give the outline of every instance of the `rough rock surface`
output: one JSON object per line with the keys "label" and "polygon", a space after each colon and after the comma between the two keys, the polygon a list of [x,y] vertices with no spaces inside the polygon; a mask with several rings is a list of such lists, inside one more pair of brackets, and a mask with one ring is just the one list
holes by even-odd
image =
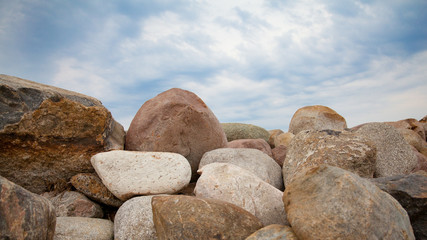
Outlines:
{"label": "rough rock surface", "polygon": [[396,175],[409,174],[418,164],[417,158],[411,147],[404,139],[400,133],[395,128],[384,123],[367,123],[357,129],[356,132],[360,134],[365,138],[374,142],[377,150],[376,159],[376,168],[375,177],[384,177]]}
{"label": "rough rock surface", "polygon": [[100,178],[94,173],[83,173],[75,175],[71,179],[71,183],[76,189],[78,191],[82,193],[88,197],[93,200],[110,206],[117,207],[122,206],[123,202],[114,196],[105,186]]}
{"label": "rough rock surface", "polygon": [[114,234],[114,228],[113,224],[110,220],[93,218],[77,217],[58,217],[57,222],[54,239],[57,240],[72,240],[76,239],[83,240],[113,240]]}
{"label": "rough rock surface", "polygon": [[293,231],[291,227],[283,225],[276,224],[272,224],[260,229],[252,234],[247,238],[244,240],[298,240],[298,239]]}
{"label": "rough rock surface", "polygon": [[161,239],[244,239],[254,232],[263,227],[260,221],[254,216],[245,210],[230,203],[214,199],[210,199],[187,196],[156,196],[152,198],[153,219],[158,238]]}
{"label": "rough rock surface", "polygon": [[201,175],[197,182],[194,192],[197,197],[213,198],[231,203],[244,209],[255,215],[264,225],[276,224],[289,225],[286,219],[286,215],[282,200],[283,192],[270,185],[263,181],[252,173],[235,165],[227,163],[213,163],[203,167],[199,171]]}
{"label": "rough rock surface", "polygon": [[268,142],[271,148],[274,148],[275,147],[275,143],[274,140],[276,136],[282,133],[285,133],[280,129],[275,129],[267,131],[269,132],[269,138]]}
{"label": "rough rock surface", "polygon": [[181,155],[176,153],[160,152],[147,152],[125,151],[118,150],[96,154],[92,157],[91,161],[98,175],[102,180],[103,184],[120,200],[124,201],[136,195],[158,194],[169,193],[174,193],[187,186],[191,178],[191,167],[187,160]]}
{"label": "rough rock surface", "polygon": [[417,151],[418,151],[424,155],[427,156],[427,142],[422,138],[415,132],[409,129],[404,129],[400,128],[398,129],[397,129],[401,135],[402,135],[406,142],[417,149]]}
{"label": "rough rock surface", "polygon": [[101,207],[97,204],[89,200],[86,196],[81,193],[74,191],[65,191],[54,197],[49,199],[55,207],[57,217],[80,217],[99,218],[103,218],[103,211]]}
{"label": "rough rock surface", "polygon": [[396,128],[401,129],[407,129],[412,131],[419,135],[424,141],[426,138],[426,133],[423,124],[415,119],[412,118],[406,119],[394,122],[384,122]]}
{"label": "rough rock surface", "polygon": [[260,178],[264,181],[272,185],[280,190],[284,189],[283,185],[283,181],[281,169],[279,165],[270,157],[259,150],[255,149],[229,148],[221,148],[223,149],[218,149],[205,153],[200,163],[199,168],[200,169],[207,165],[215,162],[222,163],[230,163],[238,166],[251,172]]}
{"label": "rough rock surface", "polygon": [[321,131],[302,131],[296,135],[288,148],[282,170],[285,186],[291,181],[293,177],[304,169],[308,167],[318,166],[322,164],[327,164],[339,167],[357,174],[363,177],[373,177],[375,171],[376,149],[373,143],[365,139],[359,134],[346,131],[323,130]]}
{"label": "rough rock surface", "polygon": [[289,129],[288,131],[296,135],[298,132],[305,130],[323,130],[327,129],[336,130],[342,130],[348,127],[347,126],[345,119],[335,111],[328,107],[319,105],[313,106],[308,106],[298,109],[294,114],[290,122]]}
{"label": "rough rock surface", "polygon": [[283,164],[285,160],[287,152],[287,147],[284,145],[280,145],[272,149],[273,159],[278,163],[280,167],[283,167]]}
{"label": "rough rock surface", "polygon": [[39,194],[53,189],[59,183],[67,182],[73,175],[83,172],[94,172],[89,160],[91,156],[96,153],[112,149],[123,149],[125,133],[123,127],[114,120],[110,112],[96,99],[77,93],[5,75],[0,75],[0,175],[31,191]]}
{"label": "rough rock surface", "polygon": [[126,136],[126,149],[140,151],[173,152],[183,155],[190,163],[194,178],[197,178],[197,171],[200,160],[204,153],[214,149],[225,147],[227,143],[225,135],[217,118],[198,96],[191,92],[180,89],[173,88],[158,95],[143,104],[132,121]]}
{"label": "rough rock surface", "polygon": [[153,196],[142,196],[138,197],[135,197],[125,202],[119,209],[116,214],[114,224],[114,236],[115,240],[123,240],[136,239],[153,240],[157,239],[156,231],[154,227],[151,201]]}
{"label": "rough rock surface", "polygon": [[415,239],[408,215],[399,203],[392,197],[378,188],[368,180],[360,177],[348,171],[339,168],[326,165],[312,168],[299,175],[287,186],[283,196],[287,216],[293,230],[299,239],[411,239]]}
{"label": "rough rock surface", "polygon": [[54,206],[45,198],[31,192],[11,182],[5,178],[0,176],[0,239],[53,239],[55,228],[56,219]]}
{"label": "rough rock surface", "polygon": [[229,148],[248,148],[257,149],[272,157],[272,153],[270,145],[263,139],[237,139],[239,140],[234,140],[228,143],[226,147]]}
{"label": "rough rock surface", "polygon": [[257,138],[263,139],[268,142],[270,135],[268,131],[261,127],[254,125],[250,124],[238,123],[221,123],[221,125],[226,135],[227,139],[229,142],[234,140],[241,139],[259,139]]}
{"label": "rough rock surface", "polygon": [[280,134],[275,137],[274,142],[276,147],[281,146],[279,145],[289,146],[289,145],[291,141],[294,137],[295,136],[294,134],[290,132],[288,132]]}

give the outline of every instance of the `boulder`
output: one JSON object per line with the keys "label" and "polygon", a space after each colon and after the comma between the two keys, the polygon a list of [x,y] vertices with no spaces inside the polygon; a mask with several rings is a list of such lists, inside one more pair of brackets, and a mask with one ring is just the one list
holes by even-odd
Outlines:
{"label": "boulder", "polygon": [[280,145],[272,149],[273,159],[278,163],[281,168],[283,167],[283,164],[285,160],[287,151],[287,147],[284,145]]}
{"label": "boulder", "polygon": [[410,172],[413,173],[421,170],[423,171],[427,171],[427,157],[419,152],[412,146],[413,151],[415,154],[417,158],[417,164],[413,170]]}
{"label": "boulder", "polygon": [[226,147],[229,148],[248,148],[257,149],[263,152],[269,156],[272,157],[272,153],[270,145],[263,139],[237,139],[239,140],[234,140],[228,143]]}
{"label": "boulder", "polygon": [[385,123],[394,127],[398,129],[405,129],[410,130],[417,134],[418,135],[425,141],[426,137],[426,133],[423,124],[415,119],[411,118],[407,119],[401,120],[400,121],[390,122],[385,122]]}
{"label": "boulder", "polygon": [[110,112],[96,99],[77,93],[5,75],[0,75],[0,175],[37,194],[52,190],[62,183],[66,183],[72,176],[78,173],[94,171],[90,163],[90,157],[99,152],[114,149],[123,149],[125,132],[122,126],[114,120]]}
{"label": "boulder", "polygon": [[371,179],[372,182],[382,190],[388,193],[398,201],[407,212],[409,216],[414,232],[415,239],[427,239],[427,201],[427,176],[416,174],[411,174],[409,175],[400,175]]}
{"label": "boulder", "polygon": [[424,129],[425,135],[426,133],[426,139],[425,139],[427,142],[427,115],[425,116],[421,119],[419,121],[423,127]]}
{"label": "boulder", "polygon": [[198,96],[191,92],[177,88],[173,88],[158,95],[143,104],[132,121],[126,136],[126,150],[163,152],[172,152],[181,154],[188,160],[191,166],[193,174],[193,179],[197,178],[197,171],[200,160],[204,153],[215,149],[225,147],[227,143],[225,135],[217,118]]}
{"label": "boulder", "polygon": [[276,224],[272,224],[260,229],[252,234],[244,240],[298,240],[298,239],[293,231],[291,227],[283,225]]}
{"label": "boulder", "polygon": [[269,137],[268,142],[271,148],[273,149],[275,147],[275,143],[274,140],[276,136],[282,133],[285,133],[280,129],[273,129],[275,130],[271,130],[267,131],[269,132]]}
{"label": "boulder", "polygon": [[346,120],[340,115],[332,109],[328,107],[319,105],[313,106],[308,106],[298,109],[294,114],[290,122],[289,129],[288,131],[296,135],[298,132],[305,130],[323,130],[327,129],[334,130],[343,130],[347,127]]}
{"label": "boulder", "polygon": [[151,201],[153,196],[142,196],[138,197],[135,197],[125,202],[119,209],[116,214],[114,224],[114,239],[117,240],[140,239],[149,240],[156,240],[157,238],[156,232],[154,227]]}
{"label": "boulder", "polygon": [[262,180],[250,172],[235,165],[227,163],[213,163],[203,167],[199,171],[201,175],[197,182],[194,192],[197,197],[211,198],[226,201],[242,208],[255,215],[264,225],[277,224],[288,225],[282,199],[283,192]]}
{"label": "boulder", "polygon": [[105,186],[100,178],[96,174],[92,173],[81,173],[76,175],[71,178],[71,183],[76,189],[78,191],[82,193],[91,199],[100,203],[111,206],[115,207],[119,207],[124,203],[114,196]]}
{"label": "boulder", "polygon": [[243,239],[264,226],[255,216],[245,210],[230,203],[214,199],[200,198],[188,196],[156,196],[152,198],[153,218],[155,228],[159,239]]}
{"label": "boulder", "polygon": [[65,191],[54,197],[49,199],[55,207],[57,217],[80,217],[99,218],[103,218],[103,212],[101,206],[89,200],[86,196],[81,193],[74,191]]}
{"label": "boulder", "polygon": [[415,132],[409,129],[398,128],[399,133],[402,135],[406,142],[415,148],[421,153],[425,153],[426,157],[427,155],[427,142],[422,138]]}
{"label": "boulder", "polygon": [[45,198],[36,194],[32,193],[27,190],[0,176],[0,239],[53,239],[56,221],[55,210],[54,206]]}
{"label": "boulder", "polygon": [[375,177],[383,177],[396,175],[409,174],[418,164],[417,158],[411,147],[404,139],[400,133],[395,128],[384,123],[368,123],[361,126],[355,131],[368,140],[372,141],[375,145],[377,150],[376,157],[376,168]]}
{"label": "boulder", "polygon": [[359,134],[346,131],[322,130],[320,131],[302,131],[297,134],[292,141],[287,151],[285,160],[282,169],[285,186],[300,172],[305,168],[327,164],[339,167],[357,174],[363,177],[373,177],[375,171],[376,149],[373,143],[365,139]]}
{"label": "boulder", "polygon": [[411,239],[415,239],[408,215],[399,203],[393,197],[381,190],[369,181],[341,168],[325,165],[307,169],[287,185],[283,196],[283,200],[289,221],[293,230],[299,239]]}
{"label": "boulder", "polygon": [[285,132],[287,133],[283,133],[276,136],[274,140],[275,146],[277,147],[281,145],[288,146],[295,135],[294,134],[290,132]]}
{"label": "boulder", "polygon": [[118,198],[123,201],[137,195],[159,194],[168,193],[172,194],[187,186],[191,178],[191,167],[187,160],[181,155],[176,153],[160,152],[147,152],[125,151],[119,150],[95,154],[91,159],[91,162],[104,185]]}
{"label": "boulder", "polygon": [[85,240],[113,240],[114,234],[114,228],[113,224],[110,220],[94,218],[76,217],[58,217],[57,222],[54,239],[57,240],[70,240],[74,239]]}
{"label": "boulder", "polygon": [[227,139],[229,142],[234,140],[241,139],[263,139],[268,142],[269,138],[270,135],[268,131],[261,127],[254,125],[250,124],[238,123],[221,123],[221,125],[226,135]]}
{"label": "boulder", "polygon": [[200,169],[207,165],[215,162],[222,163],[230,163],[238,166],[251,172],[266,182],[281,190],[284,189],[283,185],[283,181],[281,169],[279,165],[275,161],[275,160],[259,150],[255,149],[229,148],[221,148],[223,149],[218,149],[205,153],[200,163],[199,168]]}

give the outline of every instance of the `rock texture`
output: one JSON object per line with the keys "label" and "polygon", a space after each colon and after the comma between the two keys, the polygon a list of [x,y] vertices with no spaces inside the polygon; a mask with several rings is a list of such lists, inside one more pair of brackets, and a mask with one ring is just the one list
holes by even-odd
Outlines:
{"label": "rock texture", "polygon": [[274,148],[275,147],[275,143],[274,140],[276,136],[282,133],[285,133],[280,129],[275,129],[267,131],[269,132],[269,138],[268,142],[271,148]]}
{"label": "rock texture", "polygon": [[248,148],[257,149],[272,157],[272,153],[270,145],[263,139],[237,139],[239,140],[234,140],[228,143],[226,147],[229,148]]}
{"label": "rock texture", "polygon": [[335,111],[328,107],[319,105],[313,106],[308,106],[298,109],[294,114],[290,122],[289,131],[295,135],[301,131],[306,130],[323,130],[327,129],[336,130],[342,130],[348,127],[347,126],[345,119]]}
{"label": "rock texture", "polygon": [[298,240],[298,239],[293,231],[291,227],[282,225],[274,224],[272,224],[260,229],[245,239],[248,240]]}
{"label": "rock texture", "polygon": [[404,139],[401,135],[395,128],[384,123],[367,123],[357,129],[356,132],[360,134],[365,138],[374,142],[377,150],[376,159],[376,168],[375,177],[382,177],[405,174],[409,174],[418,164],[417,158],[411,147]]}
{"label": "rock texture", "polygon": [[299,239],[411,239],[415,239],[408,215],[398,202],[388,194],[382,191],[368,180],[361,178],[355,174],[339,168],[326,165],[309,169],[303,174],[299,175],[287,186],[283,196],[287,216],[293,230]]}
{"label": "rock texture", "polygon": [[5,178],[0,176],[0,239],[53,239],[56,221],[55,209],[51,203],[47,199],[36,194],[32,193],[8,180]]}
{"label": "rock texture", "polygon": [[183,155],[190,163],[194,177],[196,179],[196,173],[200,160],[204,153],[214,149],[225,147],[227,143],[225,135],[217,118],[198,96],[191,92],[176,88],[173,88],[158,95],[143,104],[132,121],[126,136],[126,149],[140,151],[173,152]]}
{"label": "rock texture", "polygon": [[238,123],[221,123],[221,125],[226,135],[227,139],[229,142],[234,140],[243,139],[263,139],[268,142],[270,135],[268,131],[261,127],[254,125],[250,124]]}
{"label": "rock texture", "polygon": [[263,227],[260,221],[254,216],[241,208],[229,203],[213,199],[209,199],[186,196],[157,196],[152,198],[153,219],[158,238],[161,239],[244,239],[252,233]]}
{"label": "rock texture", "polygon": [[201,176],[197,182],[194,192],[197,197],[213,198],[231,203],[244,209],[255,215],[264,225],[277,224],[288,225],[282,199],[283,192],[266,183],[252,173],[235,165],[226,163],[213,163],[205,166],[200,170]]}
{"label": "rock texture", "polygon": [[272,149],[273,159],[278,163],[280,167],[283,167],[283,164],[286,158],[287,151],[287,147],[284,145],[280,145]]}
{"label": "rock texture", "polygon": [[103,211],[99,205],[89,200],[86,196],[81,193],[73,191],[65,191],[54,197],[50,199],[56,210],[56,217],[80,217],[99,218],[103,218]]}
{"label": "rock texture", "polygon": [[267,155],[260,151],[256,149],[222,148],[223,149],[218,149],[205,153],[200,163],[199,168],[200,169],[209,164],[217,162],[220,163],[230,163],[240,167],[247,170],[251,172],[266,182],[281,190],[284,190],[283,184],[283,180],[280,166],[271,158]]}
{"label": "rock texture", "polygon": [[386,124],[388,124],[398,129],[405,129],[410,130],[414,132],[418,135],[424,140],[426,139],[426,135],[425,130],[423,124],[415,119],[411,118],[407,119],[406,119],[394,122],[386,122]]}
{"label": "rock texture", "polygon": [[174,193],[187,186],[191,178],[191,167],[187,160],[181,155],[176,153],[158,152],[146,152],[124,151],[118,150],[96,154],[90,159],[98,175],[106,187],[119,199],[124,201],[136,195],[158,194],[167,193]]}
{"label": "rock texture", "polygon": [[33,192],[40,193],[51,190],[59,183],[66,182],[75,174],[83,172],[94,172],[89,160],[91,156],[96,153],[112,149],[123,149],[125,133],[122,126],[113,119],[111,114],[98,100],[81,94],[5,75],[0,75],[0,175]]}
{"label": "rock texture", "polygon": [[76,239],[83,240],[113,240],[114,234],[114,228],[113,223],[109,220],[93,218],[75,217],[57,217],[57,224],[54,239],[57,240],[72,240]]}
{"label": "rock texture", "polygon": [[274,138],[274,142],[276,147],[283,145],[285,146],[289,146],[291,141],[295,135],[294,134],[290,132],[286,132],[278,135]]}
{"label": "rock texture", "polygon": [[76,175],[71,178],[71,183],[76,189],[78,191],[84,194],[91,199],[98,202],[111,206],[115,207],[119,207],[124,203],[114,196],[105,186],[100,178],[96,174],[92,173],[82,173]]}
{"label": "rock texture", "polygon": [[346,131],[323,130],[321,131],[302,131],[296,135],[288,148],[282,170],[285,187],[299,172],[308,167],[318,166],[322,164],[327,164],[339,167],[355,173],[363,177],[373,177],[375,171],[376,151],[375,145],[371,142],[365,139],[359,134]]}

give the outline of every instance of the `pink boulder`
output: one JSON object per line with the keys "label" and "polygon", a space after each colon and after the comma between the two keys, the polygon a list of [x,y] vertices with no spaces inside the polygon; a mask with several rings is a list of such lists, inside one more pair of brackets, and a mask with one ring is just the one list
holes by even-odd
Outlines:
{"label": "pink boulder", "polygon": [[228,142],[227,147],[228,148],[250,148],[257,149],[265,153],[271,157],[273,157],[271,148],[269,144],[263,139],[237,139],[239,140],[235,140]]}

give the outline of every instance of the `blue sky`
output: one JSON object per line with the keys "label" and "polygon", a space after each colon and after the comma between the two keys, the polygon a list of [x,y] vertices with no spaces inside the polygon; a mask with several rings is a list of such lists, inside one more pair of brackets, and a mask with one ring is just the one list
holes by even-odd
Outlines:
{"label": "blue sky", "polygon": [[253,0],[243,1],[161,0],[157,1],[17,0],[0,0],[0,73],[11,75],[79,92],[98,98],[112,113],[115,119],[127,129],[134,115],[145,101],[170,88],[179,87],[196,93],[211,109],[221,122],[239,122],[255,124],[265,128],[286,130],[295,111],[303,106],[320,104],[331,107],[345,118],[349,127],[372,121],[393,121],[408,118],[420,119],[427,114],[427,0],[355,1],[329,0],[321,1],[263,1]]}

